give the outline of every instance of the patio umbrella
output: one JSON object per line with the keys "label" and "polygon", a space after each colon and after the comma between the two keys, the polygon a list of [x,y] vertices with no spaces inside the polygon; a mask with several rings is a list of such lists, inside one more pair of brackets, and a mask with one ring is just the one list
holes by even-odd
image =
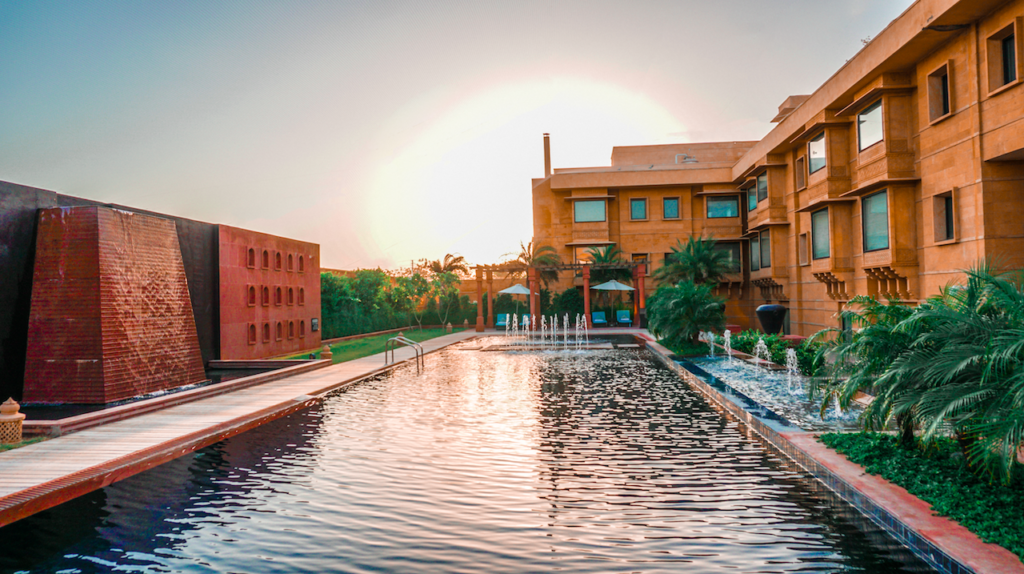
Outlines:
{"label": "patio umbrella", "polygon": [[603,290],[610,291],[634,291],[635,289],[629,286],[613,280],[597,285],[591,287],[591,289]]}
{"label": "patio umbrella", "polygon": [[[518,295],[530,295],[530,290],[526,287],[521,284],[516,284],[501,291],[497,292],[503,294]],[[516,313],[518,316],[518,301],[516,298]]]}

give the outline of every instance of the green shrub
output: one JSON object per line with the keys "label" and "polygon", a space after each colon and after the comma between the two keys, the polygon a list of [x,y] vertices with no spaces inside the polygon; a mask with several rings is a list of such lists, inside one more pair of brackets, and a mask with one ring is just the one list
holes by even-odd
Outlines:
{"label": "green shrub", "polygon": [[695,343],[700,332],[707,331],[719,331],[725,327],[724,298],[714,295],[712,287],[705,284],[696,284],[690,281],[683,281],[671,286],[661,286],[649,300],[647,306],[647,314],[651,331],[657,336],[667,341],[671,347],[680,347],[687,343]]}
{"label": "green shrub", "polygon": [[[777,334],[768,335],[756,330],[747,330],[731,334],[731,343],[734,350],[752,355],[758,340],[763,339],[768,349],[772,362],[782,366],[786,366],[787,350],[791,346]],[[822,361],[816,357],[817,351],[822,343],[808,339],[794,348],[797,355],[799,372],[806,376],[816,376]],[[718,343],[724,343],[724,337],[718,336]]]}
{"label": "green shrub", "polygon": [[851,461],[864,466],[866,470],[904,488],[912,494],[932,505],[933,510],[956,521],[976,534],[983,540],[1000,545],[1024,559],[1024,478],[1018,471],[1007,484],[989,483],[972,472],[954,441],[947,439],[935,440],[923,448],[921,443],[915,443],[916,448],[908,449],[900,447],[897,437],[878,433],[826,433],[819,438],[823,443],[843,454]]}

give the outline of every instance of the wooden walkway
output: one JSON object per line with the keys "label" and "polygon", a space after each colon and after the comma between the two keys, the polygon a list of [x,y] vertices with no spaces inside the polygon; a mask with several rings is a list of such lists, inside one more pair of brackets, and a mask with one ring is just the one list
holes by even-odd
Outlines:
{"label": "wooden walkway", "polygon": [[[0,527],[214,443],[269,421],[311,406],[324,394],[384,370],[384,357],[381,353],[177,406],[96,427],[28,446],[0,453]],[[428,340],[420,344],[427,353],[478,335],[470,330]],[[413,358],[413,350],[404,347],[396,350],[396,362],[403,362]]]}

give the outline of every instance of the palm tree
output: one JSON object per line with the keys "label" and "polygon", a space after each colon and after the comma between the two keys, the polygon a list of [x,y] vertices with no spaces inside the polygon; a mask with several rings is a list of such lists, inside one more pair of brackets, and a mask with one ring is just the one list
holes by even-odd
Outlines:
{"label": "palm tree", "polygon": [[672,253],[667,259],[666,264],[657,270],[653,275],[659,284],[674,284],[685,280],[689,280],[699,284],[707,283],[716,286],[726,274],[730,272],[729,256],[725,251],[716,249],[717,242],[713,237],[703,238],[690,236],[685,246],[678,238],[676,245],[671,248]]}
{"label": "palm tree", "polygon": [[460,255],[446,254],[443,260],[436,260],[428,262],[428,266],[432,273],[436,274],[447,273],[454,273],[457,275],[468,275],[468,266],[463,256]]}
{"label": "palm tree", "polygon": [[687,343],[696,343],[699,334],[704,331],[721,330],[725,327],[724,298],[713,295],[712,286],[705,284],[697,284],[691,281],[683,281],[677,284],[661,286],[648,300],[647,307],[650,328],[660,339],[664,339],[670,347],[680,347]]}
{"label": "palm tree", "polygon": [[593,266],[591,270],[591,283],[603,283],[612,280],[630,281],[632,278],[632,271],[627,267],[617,267],[614,265],[623,263],[621,250],[616,245],[609,245],[602,247],[596,247],[587,249],[586,253],[591,257],[591,261]]}
{"label": "palm tree", "polygon": [[[525,244],[520,241],[520,251],[509,263],[526,267],[553,267],[561,264],[561,260],[554,247],[548,246],[535,246],[531,241]],[[550,282],[558,281],[558,271],[554,269],[540,269],[538,278],[547,286]],[[517,278],[522,276],[523,270],[515,269],[507,273],[510,278]],[[514,255],[510,253],[506,257]]]}
{"label": "palm tree", "polygon": [[991,264],[984,263],[968,271],[966,284],[948,287],[924,304],[896,327],[913,337],[913,343],[877,381],[878,393],[876,399],[892,418],[909,415],[923,429],[922,440],[928,442],[952,428],[972,466],[1008,481],[1017,465],[1018,451],[1024,443],[1024,276],[1019,271],[1011,274],[993,272]]}
{"label": "palm tree", "polygon": [[[905,331],[897,330],[896,326],[913,314],[914,309],[896,299],[890,299],[886,305],[872,297],[856,295],[841,313],[842,318],[858,329],[853,335],[838,329],[825,329],[815,334],[812,340],[827,339],[816,353],[815,362],[822,365],[827,376],[811,379],[809,391],[812,396],[820,393],[823,397],[822,414],[837,400],[842,409],[847,409],[858,391],[878,392],[875,386],[877,379],[913,342],[912,336]],[[885,428],[890,413],[884,401],[875,401],[864,410],[863,423],[868,430],[879,430]],[[913,444],[913,420],[909,417],[903,417],[895,422],[901,430],[901,444],[907,448]]]}

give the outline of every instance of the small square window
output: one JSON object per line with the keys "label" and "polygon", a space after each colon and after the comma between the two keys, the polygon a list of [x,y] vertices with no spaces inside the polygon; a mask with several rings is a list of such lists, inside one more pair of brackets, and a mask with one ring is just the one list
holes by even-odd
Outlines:
{"label": "small square window", "polygon": [[879,100],[858,114],[857,119],[858,138],[859,150],[862,151],[880,142],[884,139],[883,132],[883,118],[882,101]]}
{"label": "small square window", "polygon": [[722,197],[716,196],[706,196],[707,207],[706,211],[708,219],[715,218],[733,218],[739,216],[739,201],[737,196],[726,196]]}
{"label": "small square window", "polygon": [[795,181],[797,190],[803,190],[806,186],[806,178],[807,174],[806,172],[805,157],[801,156],[795,161]]}
{"label": "small square window", "polygon": [[950,75],[951,63],[947,62],[928,76],[928,86],[929,120],[933,122],[950,114],[952,109]]}
{"label": "small square window", "polygon": [[635,198],[630,200],[630,216],[631,220],[647,220],[647,200],[644,198]]}
{"label": "small square window", "polygon": [[809,253],[808,248],[809,246],[808,233],[803,233],[798,236],[798,253],[799,263],[801,266],[805,266],[809,265]]}
{"label": "small square window", "polygon": [[663,219],[676,219],[680,218],[679,209],[679,198],[675,197],[671,198],[663,198]]}
{"label": "small square window", "polygon": [[934,196],[933,201],[934,241],[938,243],[953,241],[957,239],[957,233],[955,200],[953,190]]}
{"label": "small square window", "polygon": [[823,132],[808,142],[809,173],[812,174],[827,166],[826,156],[825,133]]}

